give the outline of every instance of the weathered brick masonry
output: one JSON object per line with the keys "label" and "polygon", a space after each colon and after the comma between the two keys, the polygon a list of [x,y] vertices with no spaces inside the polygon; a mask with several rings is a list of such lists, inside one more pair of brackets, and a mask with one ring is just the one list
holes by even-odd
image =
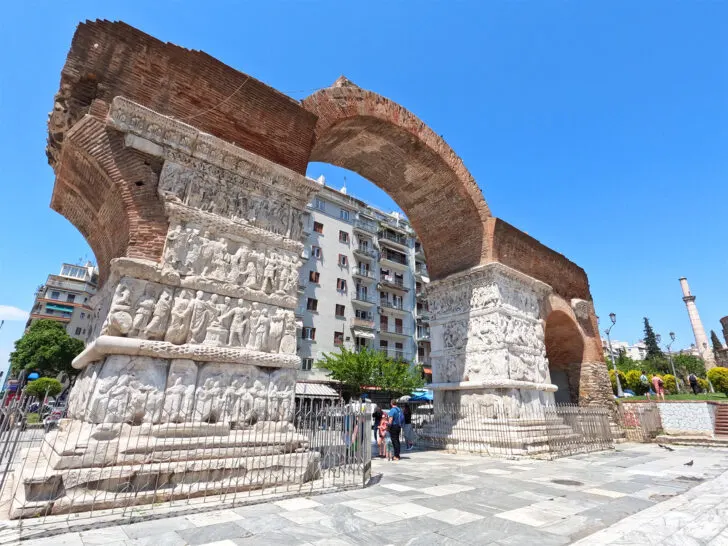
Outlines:
{"label": "weathered brick masonry", "polygon": [[168,225],[156,191],[161,166],[157,160],[124,146],[123,135],[105,123],[111,101],[118,95],[248,150],[297,173],[305,173],[309,161],[328,162],[357,172],[390,194],[410,218],[423,244],[431,276],[435,280],[488,262],[499,262],[552,286],[554,292],[544,313],[549,359],[569,372],[569,380],[582,404],[608,400],[609,385],[586,274],[580,267],[502,220],[492,217],[481,190],[456,153],[435,133],[407,109],[375,93],[359,88],[344,78],[298,102],[259,81],[228,66],[206,54],[165,43],[123,23],[96,21],[78,25],[61,78],[61,83],[49,121],[48,156],[57,178],[51,205],[81,230],[97,256],[103,284],[112,258],[127,256],[160,261]]}

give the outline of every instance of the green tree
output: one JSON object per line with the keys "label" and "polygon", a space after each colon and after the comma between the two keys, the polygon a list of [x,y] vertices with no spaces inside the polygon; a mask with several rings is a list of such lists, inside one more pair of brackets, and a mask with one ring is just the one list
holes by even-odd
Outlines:
{"label": "green tree", "polygon": [[324,353],[322,359],[316,362],[315,367],[328,370],[328,374],[332,379],[340,382],[346,398],[359,394],[365,386],[378,388],[392,395],[401,395],[423,386],[424,382],[420,370],[403,361],[390,360],[384,353],[364,348],[358,351],[353,351],[341,346],[339,353]]}
{"label": "green tree", "polygon": [[711,330],[711,341],[714,354],[716,361],[720,361],[721,357],[720,353],[723,349],[723,346],[719,338],[716,334],[715,331]]}
{"label": "green tree", "polygon": [[61,393],[63,389],[62,384],[57,379],[45,377],[29,382],[25,388],[25,393],[30,396],[34,396],[40,400],[47,396],[54,397]]}
{"label": "green tree", "polygon": [[693,372],[698,377],[706,377],[706,372],[704,362],[700,357],[688,354],[679,354],[673,356],[673,362],[677,373],[681,376],[686,376]]}
{"label": "green tree", "polygon": [[658,344],[656,337],[647,317],[644,317],[644,341],[647,351],[646,360],[652,360],[663,359],[664,355]]}
{"label": "green tree", "polygon": [[717,392],[722,392],[728,396],[728,368],[719,367],[715,367],[708,370],[707,375],[708,379],[712,384],[714,388]]}
{"label": "green tree", "polygon": [[46,376],[55,376],[64,371],[70,376],[74,376],[79,372],[71,366],[72,361],[84,348],[84,343],[68,335],[62,323],[51,320],[39,320],[34,322],[23,336],[15,342],[15,350],[10,354],[11,372],[16,374],[23,370],[34,371]]}

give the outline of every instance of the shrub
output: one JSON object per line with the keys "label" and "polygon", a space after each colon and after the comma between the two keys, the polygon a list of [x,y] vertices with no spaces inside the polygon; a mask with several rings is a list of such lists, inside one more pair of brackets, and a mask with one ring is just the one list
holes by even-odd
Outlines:
{"label": "shrub", "polygon": [[25,388],[26,395],[37,397],[41,402],[43,398],[47,396],[55,397],[62,392],[63,388],[60,382],[53,378],[40,378],[28,383]]}
{"label": "shrub", "polygon": [[708,381],[702,378],[697,378],[698,384],[701,390],[701,391],[706,393],[710,392],[710,387]]}
{"label": "shrub", "polygon": [[728,395],[728,368],[720,367],[715,367],[707,371],[708,380],[712,383],[715,390],[722,393]]}
{"label": "shrub", "polygon": [[636,394],[638,395],[642,395],[646,393],[648,389],[648,385],[643,385],[640,380],[641,375],[641,371],[637,370],[631,370],[625,373],[626,381],[626,386]]}
{"label": "shrub", "polygon": [[666,374],[662,376],[662,378],[664,383],[664,387],[667,394],[677,394],[676,377],[670,374]]}
{"label": "shrub", "polygon": [[[614,370],[609,370],[610,381],[611,381],[614,394],[617,394],[617,385],[614,373]],[[627,381],[624,373],[619,370],[619,379],[623,389],[627,387]]]}

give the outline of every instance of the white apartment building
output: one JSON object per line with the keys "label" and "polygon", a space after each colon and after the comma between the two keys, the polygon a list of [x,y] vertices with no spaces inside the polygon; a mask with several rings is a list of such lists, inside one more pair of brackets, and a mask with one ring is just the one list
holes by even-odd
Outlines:
{"label": "white apartment building", "polygon": [[34,302],[29,319],[26,325],[26,329],[35,321],[41,319],[55,320],[64,323],[67,333],[71,336],[85,341],[90,326],[91,320],[91,308],[89,304],[90,298],[97,292],[98,272],[97,268],[90,263],[83,265],[76,265],[63,263],[59,275],[49,274],[45,284],[37,289]]}
{"label": "white apartment building", "polygon": [[395,213],[384,213],[345,193],[325,186],[309,206],[310,214],[306,220],[305,235],[306,252],[299,285],[300,300],[297,315],[301,325],[298,342],[298,354],[303,359],[298,381],[309,383],[322,383],[328,380],[326,372],[313,366],[325,353],[335,353],[341,345],[351,349],[364,346],[385,352],[388,356],[428,366],[430,350],[429,319],[423,288],[429,280],[422,248],[407,219]]}
{"label": "white apartment building", "polygon": [[[641,340],[634,344],[628,342],[612,340],[612,348],[615,358],[622,352],[628,357],[636,361],[640,361],[645,359],[647,354],[647,348],[644,342]],[[602,339],[603,352],[606,358],[610,358],[609,349],[609,345],[607,339]]]}

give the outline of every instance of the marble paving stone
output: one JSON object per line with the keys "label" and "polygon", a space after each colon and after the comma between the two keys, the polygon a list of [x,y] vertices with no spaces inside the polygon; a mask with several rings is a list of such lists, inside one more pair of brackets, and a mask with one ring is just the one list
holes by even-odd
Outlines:
{"label": "marble paving stone", "polygon": [[479,472],[484,474],[497,475],[509,475],[513,473],[509,470],[502,469],[496,468],[489,468],[491,469],[480,470]]}
{"label": "marble paving stone", "polygon": [[196,526],[202,526],[235,521],[243,519],[243,516],[232,510],[219,511],[203,512],[186,516],[186,519]]}
{"label": "marble paving stone", "polygon": [[126,545],[141,546],[182,546],[188,543],[182,537],[174,531],[169,531],[158,534],[156,534],[146,537],[142,537],[134,539],[130,539],[126,541]]}
{"label": "marble paving stone", "polygon": [[236,543],[232,540],[228,539],[224,539],[226,540],[223,540],[207,543],[206,542],[204,546],[236,546]]}
{"label": "marble paving stone", "polygon": [[356,543],[343,537],[333,537],[331,538],[321,539],[310,543],[317,546],[348,546],[355,545]]}
{"label": "marble paving stone", "polygon": [[[248,517],[260,516],[264,515],[281,513],[282,509],[278,506],[272,503],[263,503],[251,505],[242,506],[232,509],[232,510],[245,518]],[[325,498],[325,495],[320,496]]]}
{"label": "marble paving stone", "polygon": [[417,517],[434,512],[433,509],[414,503],[403,503],[401,504],[391,506],[386,509],[387,512],[401,517],[402,518],[408,518]]}
{"label": "marble paving stone", "polygon": [[379,526],[375,526],[367,535],[363,537],[367,544],[409,544],[413,539],[422,535],[434,532],[447,525],[439,521],[423,516],[411,518],[385,525]]}
{"label": "marble paving stone", "polygon": [[403,517],[381,510],[373,510],[366,512],[356,512],[354,515],[355,517],[364,519],[375,523],[382,524],[386,524],[403,520]]}
{"label": "marble paving stone", "polygon": [[187,543],[194,546],[201,545],[220,540],[242,538],[252,535],[252,533],[233,522],[227,522],[176,531]]}
{"label": "marble paving stone", "polygon": [[579,533],[580,537],[600,529],[603,525],[589,518],[582,515],[574,515],[553,523],[542,526],[540,530],[546,532],[571,538]]}
{"label": "marble paving stone", "polygon": [[451,484],[449,485],[440,485],[423,489],[422,488],[422,492],[434,496],[441,496],[454,494],[472,490],[475,489],[473,486],[465,485]]}
{"label": "marble paving stone", "polygon": [[81,532],[80,537],[84,545],[103,545],[115,542],[121,542],[128,539],[128,537],[121,526],[115,526],[113,527],[107,527]]}
{"label": "marble paving stone", "polygon": [[381,484],[381,487],[395,491],[402,492],[414,490],[412,487],[405,485],[394,483],[384,483],[386,484]]}
{"label": "marble paving stone", "polygon": [[309,524],[318,524],[322,520],[329,517],[324,514],[314,509],[301,509],[282,513],[280,516],[295,523],[300,525]]}
{"label": "marble paving stone", "polygon": [[565,516],[558,514],[537,509],[529,506],[500,513],[495,515],[496,518],[508,519],[517,522],[534,527],[538,527],[559,521]]}
{"label": "marble paving stone", "polygon": [[521,499],[528,500],[535,502],[538,502],[554,498],[553,496],[540,493],[536,493],[531,491],[524,491],[515,493],[510,496]]}
{"label": "marble paving stone", "polygon": [[597,495],[612,498],[618,498],[626,496],[626,493],[624,493],[617,491],[601,488],[589,488],[582,491],[595,495]]}
{"label": "marble paving stone", "polygon": [[291,511],[314,508],[322,505],[321,503],[307,498],[293,498],[275,502],[274,504],[278,506],[287,511]]}
{"label": "marble paving stone", "polygon": [[[466,543],[435,533],[426,533],[410,539],[403,543],[409,546],[462,546]],[[478,544],[484,546],[496,543],[490,542],[485,542],[479,541]]]}
{"label": "marble paving stone", "polygon": [[426,515],[428,517],[436,519],[452,525],[460,525],[483,519],[485,516],[452,508],[440,511],[436,511]]}
{"label": "marble paving stone", "polygon": [[52,536],[45,538],[23,541],[24,545],[40,546],[67,545],[79,545],[83,544],[79,532]]}
{"label": "marble paving stone", "polygon": [[644,500],[630,497],[623,497],[611,501],[600,506],[582,512],[581,515],[597,520],[607,525],[611,525],[616,522],[638,512],[655,505],[652,503]]}
{"label": "marble paving stone", "polygon": [[122,528],[125,534],[131,539],[144,538],[169,532],[187,529],[195,527],[194,524],[184,517],[176,517],[174,518],[164,518],[136,523],[123,526]]}
{"label": "marble paving stone", "polygon": [[379,509],[385,510],[388,505],[378,502],[378,500],[374,498],[370,499],[363,499],[347,501],[340,504],[353,510],[361,512],[366,512]]}
{"label": "marble paving stone", "polygon": [[244,546],[286,546],[299,545],[303,543],[298,538],[280,531],[271,531],[243,538],[232,539],[237,545]]}
{"label": "marble paving stone", "polygon": [[273,532],[291,525],[291,521],[278,514],[261,514],[260,516],[254,517],[244,517],[246,518],[233,522],[236,524],[254,534]]}

